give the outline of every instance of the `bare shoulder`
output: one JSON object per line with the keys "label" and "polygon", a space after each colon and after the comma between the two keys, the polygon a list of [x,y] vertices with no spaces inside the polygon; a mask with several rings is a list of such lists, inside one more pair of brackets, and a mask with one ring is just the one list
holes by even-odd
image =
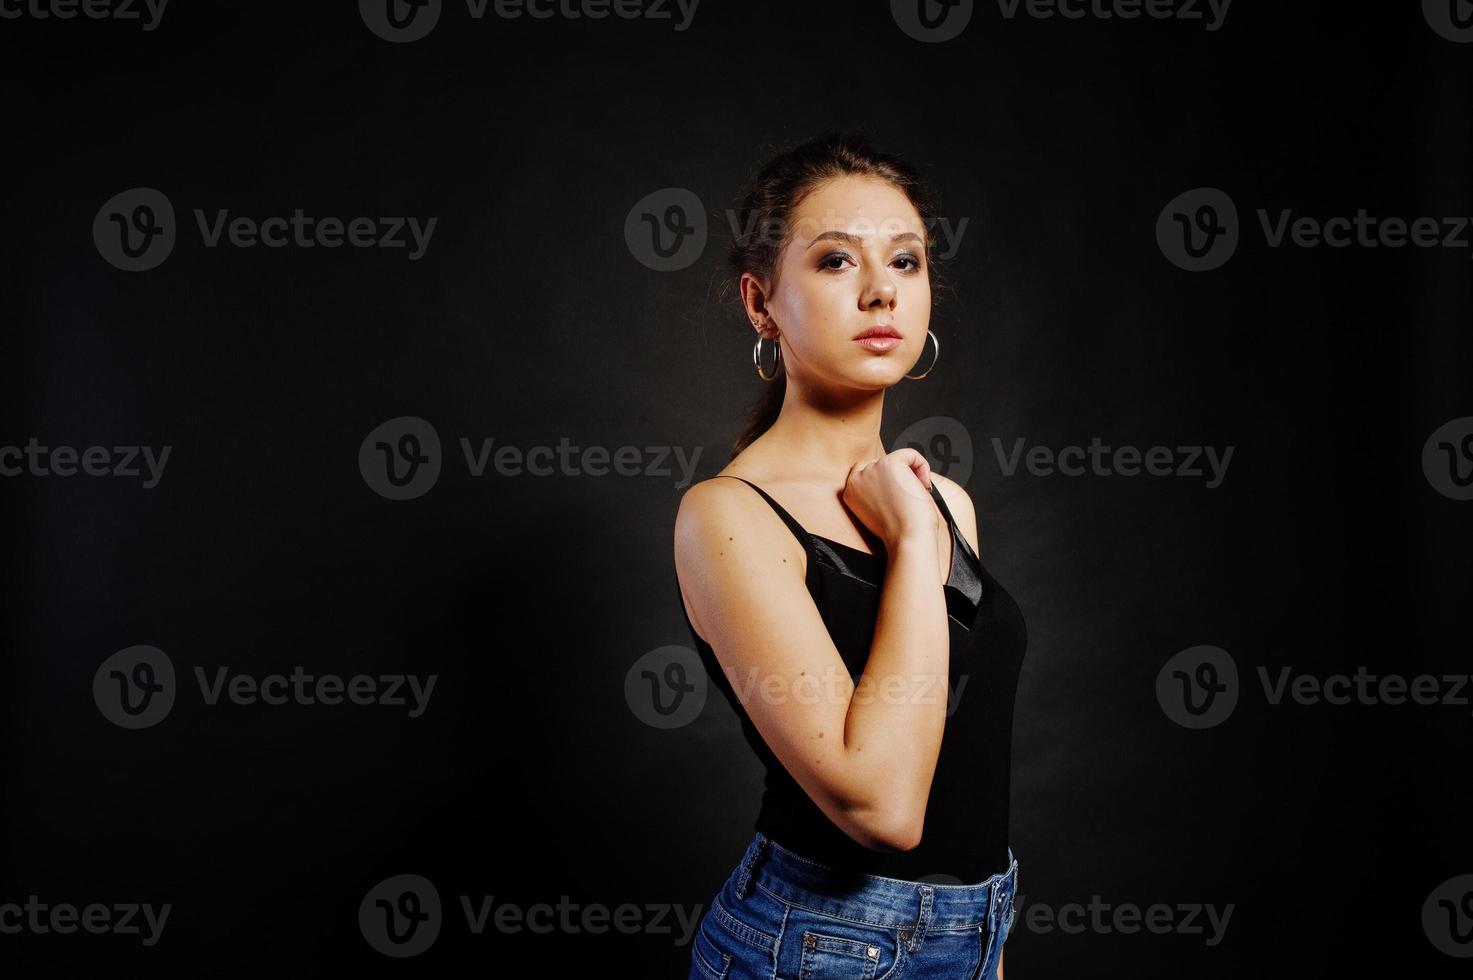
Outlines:
{"label": "bare shoulder", "polygon": [[739,523],[757,513],[753,503],[765,504],[753,490],[737,480],[719,477],[712,477],[693,484],[682,493],[676,513],[675,530],[678,547],[682,539],[703,538],[733,521]]}
{"label": "bare shoulder", "polygon": [[750,486],[738,479],[712,477],[691,485],[682,494],[675,519],[674,544],[678,572],[683,561],[702,562],[720,556],[733,555],[743,560],[755,554],[775,555],[791,560],[795,551],[801,560],[802,550],[797,541],[768,503]]}
{"label": "bare shoulder", "polygon": [[690,486],[683,492],[676,515],[673,542],[676,577],[688,615],[699,636],[708,642],[718,634],[709,625],[719,628],[730,608],[741,608],[749,596],[770,588],[791,589],[794,595],[802,592],[807,560],[803,549],[772,508],[754,489],[739,480],[713,477]]}
{"label": "bare shoulder", "polygon": [[966,488],[951,479],[933,471],[931,475],[933,484],[937,487],[968,543],[976,554],[980,555],[978,528],[975,506]]}

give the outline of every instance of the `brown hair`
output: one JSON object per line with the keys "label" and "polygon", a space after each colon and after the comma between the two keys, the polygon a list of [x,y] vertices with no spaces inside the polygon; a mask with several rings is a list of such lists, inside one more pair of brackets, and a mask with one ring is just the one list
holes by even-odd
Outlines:
{"label": "brown hair", "polygon": [[[771,157],[759,170],[737,209],[738,229],[726,255],[730,272],[727,289],[738,294],[742,273],[752,272],[773,288],[779,255],[794,233],[786,218],[823,182],[846,175],[869,176],[887,181],[906,195],[922,220],[925,236],[926,263],[934,288],[937,284],[930,229],[937,215],[936,203],[918,172],[903,159],[875,151],[862,131],[828,132]],[[733,458],[772,425],[781,410],[786,391],[786,370],[782,368],[771,382],[762,382],[764,389],[731,449]]]}

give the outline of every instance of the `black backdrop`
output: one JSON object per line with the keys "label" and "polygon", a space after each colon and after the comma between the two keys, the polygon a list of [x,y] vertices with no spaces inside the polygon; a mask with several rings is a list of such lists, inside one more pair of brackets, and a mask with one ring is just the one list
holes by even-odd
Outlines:
{"label": "black backdrop", "polygon": [[[932,326],[943,343],[935,372],[890,393],[885,440],[923,444],[975,499],[985,562],[1019,599],[1031,632],[1018,698],[1012,816],[1022,898],[1006,962],[1012,978],[1323,976],[1337,963],[1427,977],[1465,971],[1469,945],[1469,692],[1443,676],[1468,673],[1469,493],[1454,477],[1473,467],[1468,230],[1472,53],[1464,6],[1159,5],[1174,16],[1041,16],[1048,8],[976,3],[959,35],[917,26],[915,4],[704,2],[691,15],[652,2],[623,9],[653,16],[508,18],[445,0],[396,31],[371,4],[182,3],[64,19],[65,5],[4,0],[7,153],[4,432],[6,450],[5,791],[0,959],[8,976],[596,975],[684,976],[681,916],[698,916],[749,836],[761,777],[724,702],[660,685],[694,663],[673,579],[670,527],[685,480],[713,475],[757,390],[745,320],[716,290],[737,189],[770,151],[832,127],[857,127],[924,168],[959,239]],[[217,676],[332,675],[391,696],[394,674],[436,679],[424,705],[209,702]],[[436,219],[425,244],[340,246],[206,244],[220,211],[260,222],[300,210],[393,242],[393,218]],[[1052,456],[1074,445],[1233,451],[1223,478],[1131,472],[1127,456],[1076,476],[1009,459],[1018,442]],[[1291,675],[1435,675],[1440,704],[1273,702],[1263,683]],[[1270,241],[1283,212],[1327,228],[1362,209],[1374,220],[1432,218],[1436,246]],[[395,948],[372,925],[376,899],[414,894],[431,915],[429,883],[442,906],[433,941]],[[480,449],[570,446],[567,466],[542,475],[491,462],[475,475]],[[1210,718],[1185,711],[1180,677],[1229,686],[1237,705]],[[570,916],[542,933],[496,918],[563,901]],[[425,459],[408,488],[387,481],[382,452]],[[119,698],[150,670],[157,700],[132,716]],[[1126,932],[1118,915],[1158,905],[1166,928]],[[670,217],[696,230],[682,239],[647,232]],[[155,933],[130,903],[171,910]],[[477,934],[461,898],[494,912]],[[1232,911],[1221,930],[1193,906]],[[627,445],[622,473],[598,466]],[[98,926],[62,934],[71,913]]]}

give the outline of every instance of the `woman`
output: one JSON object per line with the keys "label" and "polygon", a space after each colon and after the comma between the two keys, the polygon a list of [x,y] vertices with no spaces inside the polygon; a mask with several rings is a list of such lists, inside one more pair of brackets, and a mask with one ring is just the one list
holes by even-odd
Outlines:
{"label": "woman", "polygon": [[973,505],[963,487],[935,473],[913,448],[886,453],[880,434],[885,391],[905,377],[923,378],[935,364],[939,342],[924,371],[911,373],[930,344],[932,204],[911,167],[869,149],[862,137],[824,136],[780,155],[763,167],[745,201],[744,226],[729,255],[745,310],[757,333],[754,355],[759,376],[773,381],[722,473],[685,491],[675,521],[675,560],[685,616],[706,669],[736,711],[748,742],[767,769],[755,836],[707,909],[692,943],[691,978],[1001,978],[1002,947],[1012,923],[1018,869],[1007,839],[1012,703],[1027,634],[1018,607],[981,565]]}

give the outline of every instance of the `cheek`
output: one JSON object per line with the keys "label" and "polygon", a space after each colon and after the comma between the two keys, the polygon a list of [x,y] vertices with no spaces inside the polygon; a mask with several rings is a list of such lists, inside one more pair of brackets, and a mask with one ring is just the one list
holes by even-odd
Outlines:
{"label": "cheek", "polygon": [[792,311],[800,323],[811,326],[808,343],[813,343],[815,339],[826,337],[843,326],[846,318],[854,308],[854,297],[843,294],[839,289],[818,287],[803,290],[792,296]]}
{"label": "cheek", "polygon": [[822,277],[808,274],[801,270],[787,270],[787,288],[779,291],[778,303],[780,309],[790,317],[805,322],[815,323],[831,318],[841,309],[842,299],[832,282],[825,282]]}
{"label": "cheek", "polygon": [[922,320],[928,319],[931,307],[931,292],[928,282],[918,282],[909,290],[904,293],[903,297],[914,314]]}

